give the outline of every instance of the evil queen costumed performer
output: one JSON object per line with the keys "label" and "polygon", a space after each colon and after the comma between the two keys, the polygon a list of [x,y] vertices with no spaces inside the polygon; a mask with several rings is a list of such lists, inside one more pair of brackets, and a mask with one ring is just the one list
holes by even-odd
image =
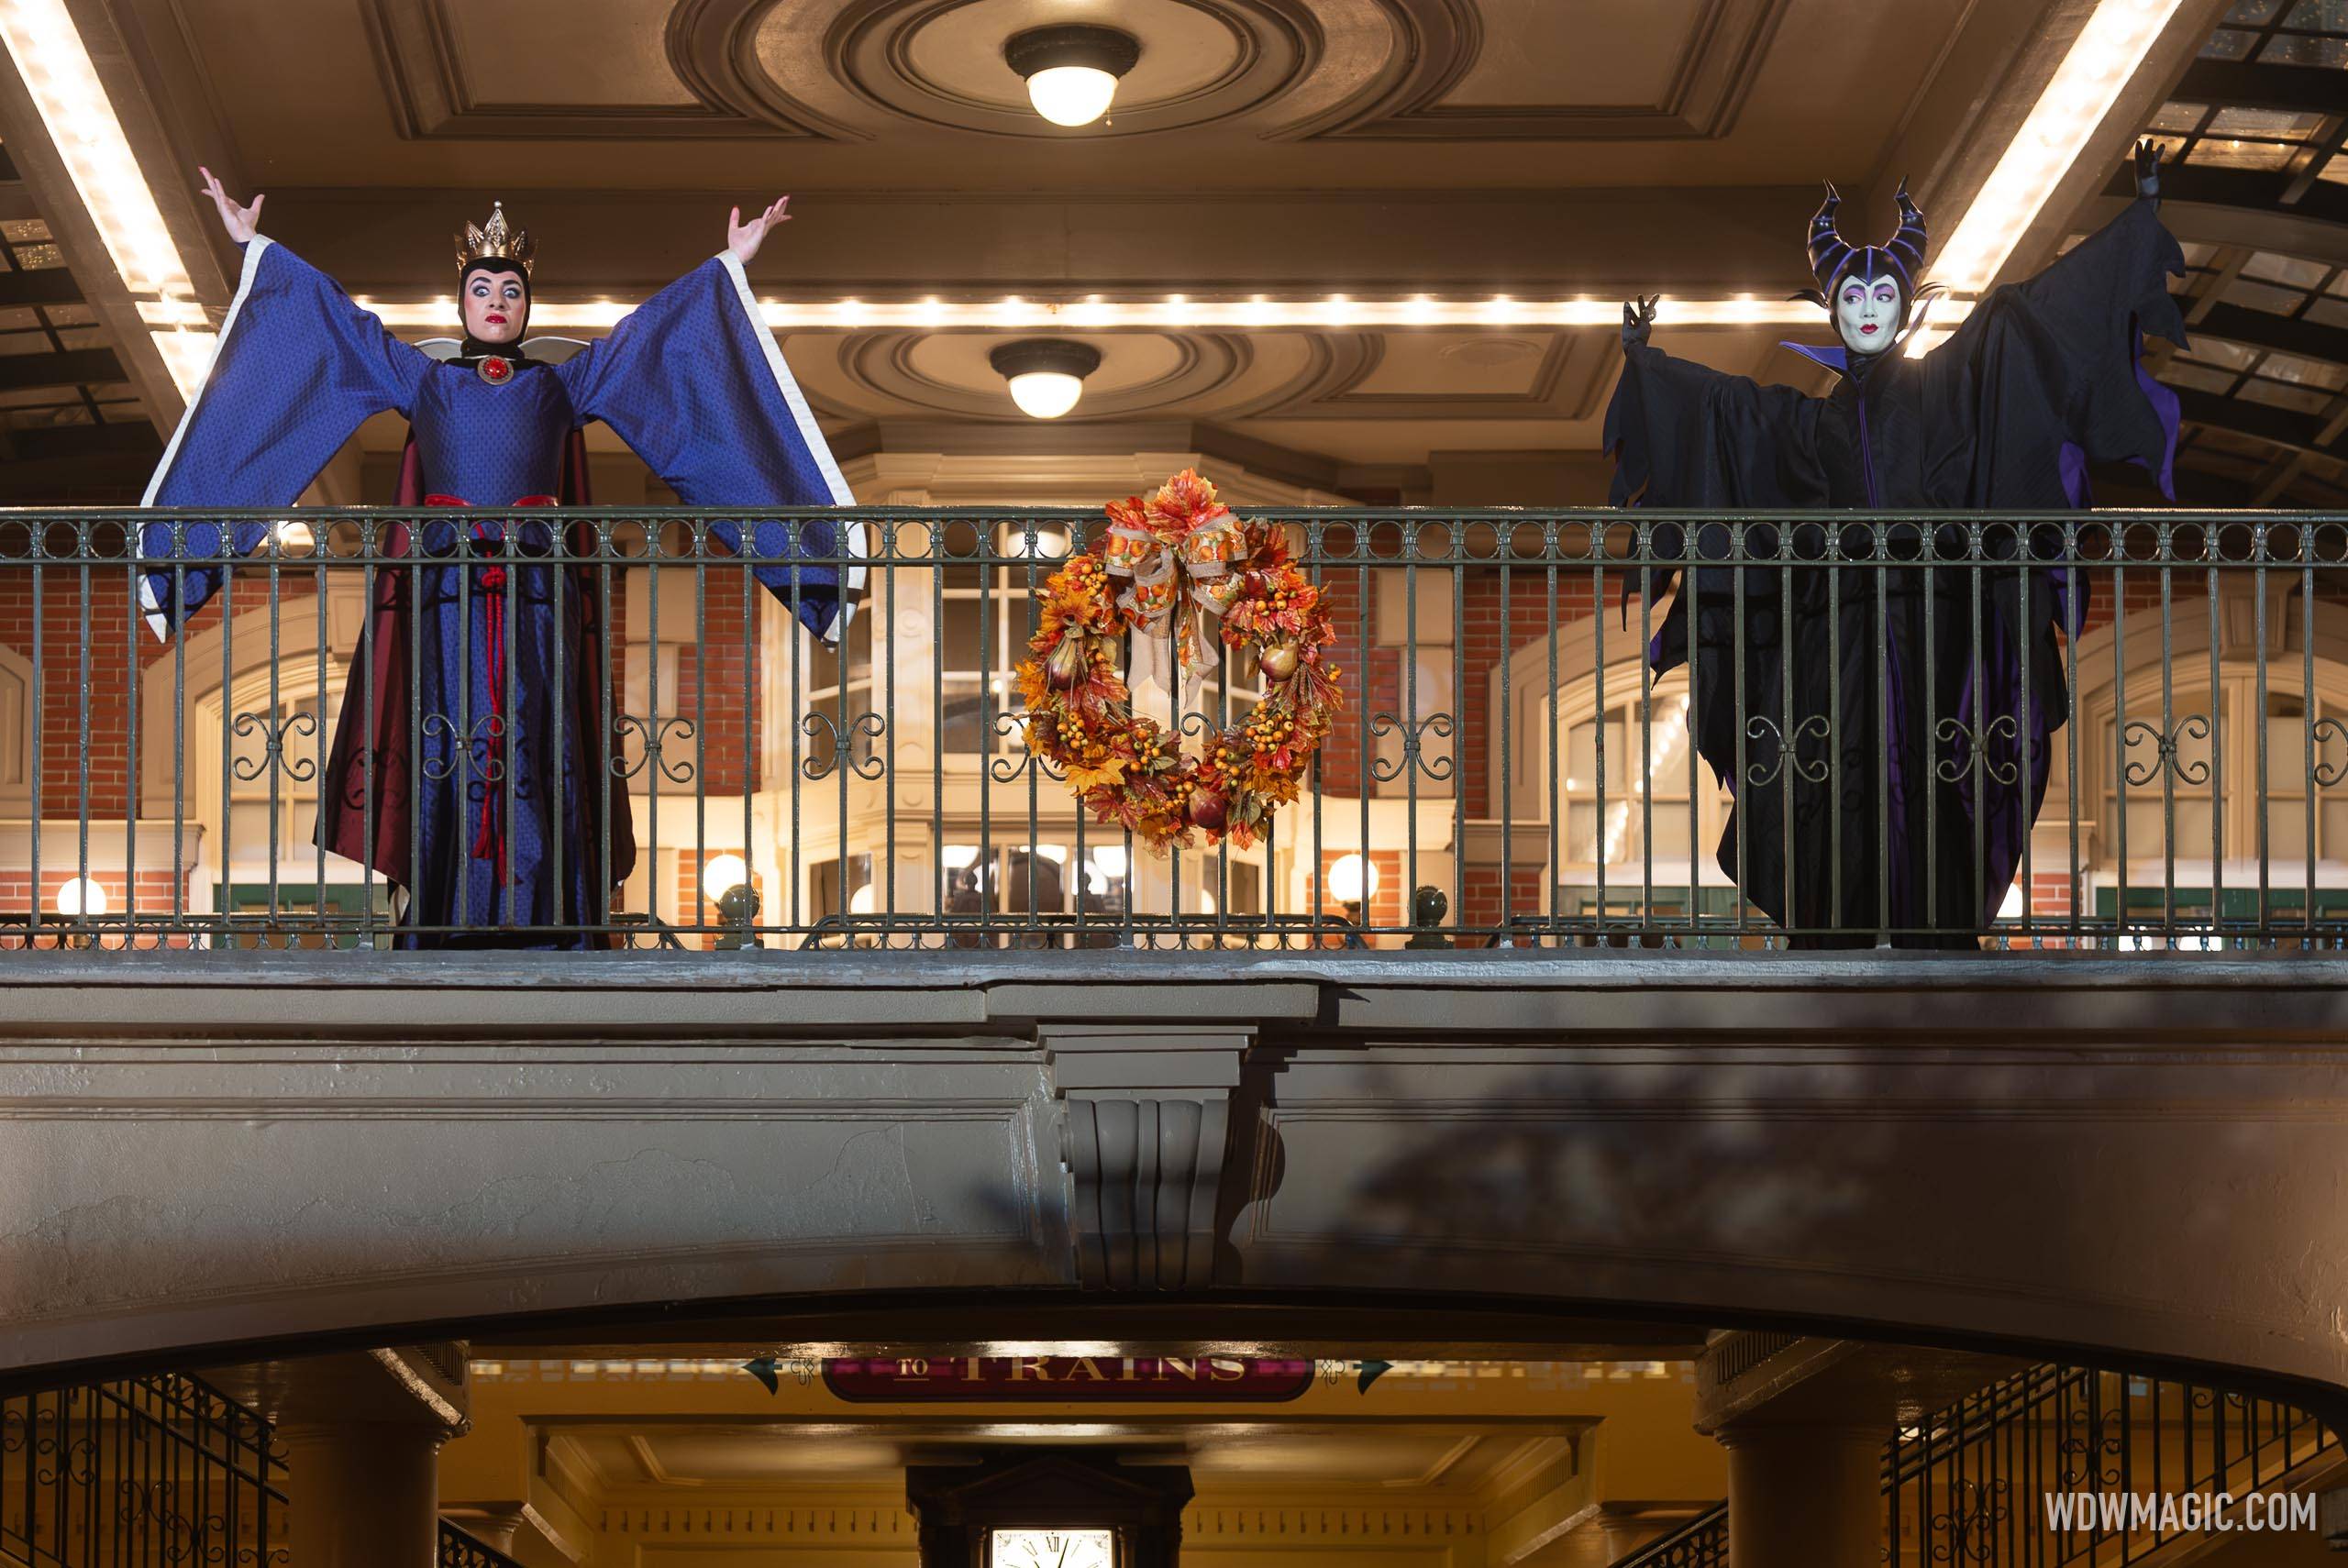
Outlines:
{"label": "evil queen costumed performer", "polygon": [[[749,291],[744,270],[788,201],[729,227],[728,247],[559,362],[525,344],[533,247],[498,210],[458,237],[464,343],[446,359],[399,340],[328,278],[256,231],[261,199],[241,207],[206,170],[205,188],[245,257],[207,379],[170,442],[142,503],[169,506],[289,506],[366,417],[393,410],[410,420],[398,503],[446,510],[449,521],[385,529],[380,567],[324,782],[318,842],[403,889],[402,945],[601,946],[602,940],[543,928],[607,923],[607,891],[629,876],[636,852],[623,778],[615,776],[596,568],[531,564],[532,556],[593,553],[593,530],[575,524],[565,539],[521,508],[587,502],[581,426],[607,423],[688,505],[754,508],[847,505],[852,498]],[[863,580],[861,525],[767,520],[710,528],[817,637],[841,644]],[[227,558],[249,555],[266,536],[263,523],[187,524],[176,550],[171,524],[142,528],[141,559],[165,563],[141,575],[140,599],[158,636],[167,636],[218,591]]]}
{"label": "evil queen costumed performer", "polygon": [[[1654,528],[1654,553],[1694,567],[1656,570],[1680,585],[1647,658],[1656,677],[1691,659],[1693,745],[1735,798],[1717,858],[1749,900],[1806,946],[1869,945],[1886,930],[1897,945],[1976,947],[2010,886],[2046,788],[2054,733],[2069,716],[2059,635],[2076,635],[2086,615],[2085,582],[2058,566],[2059,526],[1985,528],[1986,567],[1913,565],[1927,543],[1917,526],[1841,529],[1841,558],[1894,565],[1828,567],[1825,526],[1792,526],[1791,567],[1731,568],[1728,525]],[[1605,443],[1618,462],[1613,502],[1660,508],[2008,509],[2050,512],[2086,505],[2088,464],[2135,460],[2170,491],[2178,403],[2139,368],[2143,336],[2186,340],[2165,279],[2184,270],[2178,244],[2157,220],[2158,152],[2146,144],[2135,153],[2138,201],[2036,277],[1991,293],[1945,342],[1919,358],[1900,347],[1922,324],[1926,220],[1901,188],[1899,235],[1886,247],[1852,248],[1837,235],[1833,189],[1810,226],[1815,301],[1832,311],[1842,346],[1796,348],[1840,377],[1824,399],[1726,375],[1650,347],[1653,299],[1625,307],[1623,373],[1607,416]],[[1934,560],[1967,560],[1969,530],[1942,525],[1930,541]],[[1782,536],[1767,523],[1747,525],[1744,559],[1778,558]]]}

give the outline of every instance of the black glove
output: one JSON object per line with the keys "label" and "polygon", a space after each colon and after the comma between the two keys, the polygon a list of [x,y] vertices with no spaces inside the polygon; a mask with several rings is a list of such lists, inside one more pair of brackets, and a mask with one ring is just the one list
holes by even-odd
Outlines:
{"label": "black glove", "polygon": [[2158,201],[2160,193],[2159,169],[2163,155],[2162,147],[2147,138],[2137,142],[2133,153],[2133,163],[2137,193],[2140,198]]}
{"label": "black glove", "polygon": [[1642,296],[1624,304],[1622,339],[1624,350],[1646,346],[1656,316],[1656,306],[1659,296]]}

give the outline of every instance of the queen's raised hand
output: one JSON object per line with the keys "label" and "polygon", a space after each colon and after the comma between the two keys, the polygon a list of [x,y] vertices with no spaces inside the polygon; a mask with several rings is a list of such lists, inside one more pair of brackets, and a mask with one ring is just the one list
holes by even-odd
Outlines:
{"label": "queen's raised hand", "polygon": [[200,167],[199,171],[205,182],[202,193],[215,203],[225,228],[232,239],[240,244],[250,241],[258,236],[258,217],[266,196],[258,194],[249,206],[238,204],[228,196],[218,179],[207,169]]}
{"label": "queen's raised hand", "polygon": [[775,202],[763,213],[745,223],[738,207],[731,210],[728,226],[728,248],[737,260],[747,265],[754,259],[770,229],[790,220],[786,209],[790,197],[785,195]]}

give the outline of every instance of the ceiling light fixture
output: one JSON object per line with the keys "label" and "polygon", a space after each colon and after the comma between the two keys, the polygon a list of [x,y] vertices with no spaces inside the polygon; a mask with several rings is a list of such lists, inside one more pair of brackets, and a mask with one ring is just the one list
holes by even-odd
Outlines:
{"label": "ceiling light fixture", "polygon": [[0,7],[0,33],[61,160],[127,293],[161,298],[140,304],[141,315],[150,326],[173,325],[176,329],[150,334],[183,398],[192,396],[207,370],[216,337],[193,298],[194,286],[77,29],[62,0],[10,0]]}
{"label": "ceiling light fixture", "polygon": [[1066,25],[1035,28],[1014,35],[1004,45],[1004,58],[1010,68],[1026,82],[1030,101],[1036,113],[1047,121],[1067,127],[1084,127],[1101,119],[1111,108],[1119,81],[1139,61],[1140,44],[1132,35],[1109,28],[1088,25]]}
{"label": "ceiling light fixture", "polygon": [[2078,158],[2177,10],[2181,0],[2101,0],[1933,263],[1932,277],[1959,293],[1978,294],[1989,286]]}
{"label": "ceiling light fixture", "polygon": [[1056,419],[1069,413],[1081,397],[1084,379],[1099,368],[1102,357],[1097,349],[1088,345],[1061,339],[1032,339],[1001,345],[990,353],[990,364],[1006,380],[1013,400],[1025,414],[1037,419]]}

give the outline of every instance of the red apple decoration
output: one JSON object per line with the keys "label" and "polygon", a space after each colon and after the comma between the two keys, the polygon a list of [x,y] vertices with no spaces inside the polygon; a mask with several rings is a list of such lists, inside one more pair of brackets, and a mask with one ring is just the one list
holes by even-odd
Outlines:
{"label": "red apple decoration", "polygon": [[1071,633],[1063,636],[1047,657],[1045,672],[1047,682],[1055,689],[1065,690],[1074,686],[1082,679],[1088,661],[1083,637]]}

